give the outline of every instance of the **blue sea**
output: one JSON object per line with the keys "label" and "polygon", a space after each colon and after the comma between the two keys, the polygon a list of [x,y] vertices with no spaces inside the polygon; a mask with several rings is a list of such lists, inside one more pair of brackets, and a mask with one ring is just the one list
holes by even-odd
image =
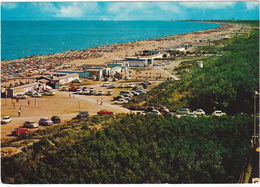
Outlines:
{"label": "blue sea", "polygon": [[122,43],[131,41],[135,41],[172,35],[181,34],[202,30],[205,30],[220,27],[220,25],[211,23],[185,22],[165,21],[1,21],[1,58],[5,60],[9,60],[27,56],[45,54],[49,54],[71,50],[77,50],[109,44]]}

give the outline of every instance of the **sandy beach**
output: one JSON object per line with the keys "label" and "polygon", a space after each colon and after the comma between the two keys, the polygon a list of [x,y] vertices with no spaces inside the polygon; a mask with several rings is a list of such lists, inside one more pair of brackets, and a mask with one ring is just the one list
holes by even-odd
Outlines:
{"label": "sandy beach", "polygon": [[129,56],[133,56],[140,53],[144,50],[164,50],[168,48],[172,48],[181,44],[186,43],[192,44],[196,43],[195,40],[203,40],[221,35],[226,35],[232,32],[234,32],[240,29],[242,25],[238,24],[222,23],[216,23],[222,26],[218,28],[206,30],[171,36],[164,37],[155,39],[150,39],[141,41],[125,43],[121,44],[114,44],[110,45],[98,46],[95,48],[74,51],[74,50],[48,55],[42,55],[30,57],[21,58],[13,60],[1,62],[4,64],[12,62],[21,62],[32,59],[34,60],[39,59],[47,59],[51,61],[60,60],[64,60],[64,62],[62,63],[79,65],[86,64],[103,64],[111,62],[117,58],[123,58]]}
{"label": "sandy beach", "polygon": [[[242,25],[234,24],[222,23],[220,28],[201,31],[156,39],[150,39],[133,43],[103,46],[106,52],[103,52],[102,56],[98,57],[91,57],[84,59],[75,58],[76,54],[82,52],[82,50],[59,53],[51,55],[45,55],[26,58],[21,58],[17,60],[5,61],[4,63],[29,61],[36,58],[47,61],[48,63],[55,62],[63,62],[60,64],[72,64],[78,66],[84,64],[105,64],[113,61],[113,59],[136,55],[145,50],[161,50],[174,47],[184,43],[194,44],[196,41],[203,40],[221,35],[227,35],[240,29]],[[129,110],[119,106],[112,105],[111,101],[112,97],[104,97],[105,106],[101,107],[96,107],[96,98],[89,97],[88,99],[80,98],[69,98],[68,93],[64,95],[62,92],[58,92],[57,96],[50,98],[46,97],[38,100],[37,107],[34,104],[34,100],[31,101],[31,107],[27,106],[27,100],[21,101],[17,106],[13,107],[11,99],[6,100],[3,98],[1,99],[2,105],[1,107],[2,111],[1,116],[6,115],[14,116],[14,121],[9,124],[1,127],[2,131],[1,134],[2,138],[6,138],[13,128],[18,127],[22,124],[23,121],[30,119],[37,120],[41,117],[50,117],[55,114],[61,115],[62,120],[68,120],[75,116],[79,110],[79,99],[81,99],[80,109],[88,111],[92,114],[96,114],[96,112],[102,108],[109,108],[115,112],[129,112]],[[150,70],[148,69],[139,74],[134,71],[131,72],[130,76],[143,76],[143,77],[152,75],[156,76],[160,74],[164,79],[169,76],[166,71],[158,67],[154,67]],[[17,109],[18,105],[24,105],[23,118],[17,118]],[[180,61],[173,62],[167,67],[172,69],[178,65]],[[68,55],[70,52],[74,52],[74,57]],[[62,55],[66,54],[69,56],[64,57],[64,62]],[[97,89],[102,89],[99,84]],[[55,71],[55,63],[53,67]],[[6,101],[8,105],[4,105]],[[68,100],[70,104],[68,106]]]}

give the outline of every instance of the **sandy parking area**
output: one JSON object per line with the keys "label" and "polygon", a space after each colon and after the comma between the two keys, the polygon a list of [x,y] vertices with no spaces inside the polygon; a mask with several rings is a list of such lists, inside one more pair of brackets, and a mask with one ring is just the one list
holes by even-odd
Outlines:
{"label": "sandy parking area", "polygon": [[[51,118],[51,116],[56,115],[60,116],[63,121],[68,120],[76,116],[79,111],[87,110],[91,116],[95,114],[102,109],[106,109],[118,113],[126,113],[131,111],[118,105],[113,105],[111,101],[113,96],[98,96],[72,95],[72,93],[66,92],[62,92],[55,89],[56,95],[54,96],[44,96],[40,98],[35,99],[30,97],[27,99],[21,100],[17,103],[16,101],[9,98],[1,98],[1,116],[7,115],[11,116],[13,120],[9,123],[5,125],[1,125],[1,138],[6,138],[11,132],[15,128],[23,125],[24,121],[29,120],[34,120],[37,122],[42,117],[46,117]],[[21,105],[22,107],[22,112],[19,118],[17,112]],[[95,85],[97,90],[103,89],[104,90],[107,89],[99,86],[101,85]],[[103,104],[100,105],[101,100],[103,100]],[[28,100],[30,101],[30,105],[28,105]],[[16,104],[14,108],[13,102]]]}

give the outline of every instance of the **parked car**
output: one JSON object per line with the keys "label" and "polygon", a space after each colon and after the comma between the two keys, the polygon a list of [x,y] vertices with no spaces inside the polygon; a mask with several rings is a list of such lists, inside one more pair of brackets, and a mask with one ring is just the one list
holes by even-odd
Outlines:
{"label": "parked car", "polygon": [[106,87],[110,87],[111,85],[111,83],[103,83],[103,85],[101,86]]}
{"label": "parked car", "polygon": [[88,88],[87,87],[83,87],[82,91],[88,91]]}
{"label": "parked car", "polygon": [[51,119],[52,120],[54,124],[59,123],[61,123],[61,120],[59,116],[52,116]]}
{"label": "parked car", "polygon": [[82,90],[81,89],[77,89],[76,92],[77,94],[81,94],[82,92]]}
{"label": "parked car", "polygon": [[28,129],[24,128],[15,128],[11,133],[13,134],[11,135],[20,136],[24,134],[27,134],[28,133]]}
{"label": "parked car", "polygon": [[114,77],[113,79],[114,83],[116,81],[118,81],[118,79]]}
{"label": "parked car", "polygon": [[149,81],[146,81],[142,82],[142,85],[149,85],[153,84]]}
{"label": "parked car", "polygon": [[178,115],[184,115],[189,113],[189,109],[187,108],[183,108],[176,111],[177,116]]}
{"label": "parked car", "polygon": [[124,88],[124,84],[120,84],[119,88]]}
{"label": "parked car", "polygon": [[89,79],[95,80],[96,78],[96,76],[95,75],[91,75],[90,77],[89,75]]}
{"label": "parked car", "polygon": [[143,90],[136,90],[136,92],[142,94],[146,94],[147,92]]}
{"label": "parked car", "polygon": [[137,90],[142,90],[144,89],[140,86],[135,86],[137,87],[135,87],[131,89],[136,91]]}
{"label": "parked car", "polygon": [[38,126],[40,125],[35,122],[31,120],[29,121],[25,121],[25,123],[23,125],[24,127],[29,128],[35,128],[40,127]]}
{"label": "parked car", "polygon": [[125,79],[126,80],[128,80],[132,78],[130,76],[126,76]]}
{"label": "parked car", "polygon": [[202,109],[198,109],[193,112],[193,113],[198,116],[203,115],[205,115],[205,113]]}
{"label": "parked car", "polygon": [[166,107],[161,107],[160,110],[160,112],[165,113],[169,113],[171,111]]}
{"label": "parked car", "polygon": [[60,90],[63,91],[69,91],[69,88],[64,86],[63,87],[62,86]]}
{"label": "parked car", "polygon": [[125,97],[121,95],[114,97],[113,98],[114,102],[116,100],[118,100]]}
{"label": "parked car", "polygon": [[1,124],[6,124],[12,121],[12,118],[9,116],[4,116],[1,120]]}
{"label": "parked car", "polygon": [[35,91],[29,91],[25,93],[25,95],[30,96],[32,96],[33,93],[34,95]]}
{"label": "parked car", "polygon": [[113,88],[111,89],[115,88],[115,84],[111,84],[109,88]]}
{"label": "parked car", "polygon": [[120,98],[122,99],[115,100],[114,103],[117,104],[123,104],[128,103],[128,101],[124,99]]}
{"label": "parked car", "polygon": [[189,113],[184,115],[186,117],[191,117],[196,118],[197,116],[193,113]]}
{"label": "parked car", "polygon": [[135,87],[135,83],[130,83],[129,82],[128,87],[134,88]]}
{"label": "parked car", "polygon": [[114,93],[110,90],[108,90],[107,95],[111,95],[110,96]]}
{"label": "parked car", "polygon": [[44,94],[46,96],[54,96],[55,94],[55,92],[53,91],[47,90],[49,91],[44,91],[43,95]]}
{"label": "parked car", "polygon": [[97,94],[98,95],[104,95],[104,91],[103,90],[99,90]]}
{"label": "parked car", "polygon": [[124,91],[120,91],[119,95],[124,95],[129,94],[133,96],[133,93],[132,95],[131,91],[126,90]]}
{"label": "parked car", "polygon": [[47,118],[41,118],[39,121],[39,125],[48,126],[52,125],[53,123],[53,121]]}
{"label": "parked car", "polygon": [[96,93],[95,88],[90,88],[89,92],[87,93],[90,95],[95,95]]}
{"label": "parked car", "polygon": [[127,101],[128,102],[132,100],[130,97],[124,97],[123,99]]}
{"label": "parked car", "polygon": [[223,113],[221,110],[217,110],[213,112],[212,115],[213,116],[220,117],[224,115],[226,115],[226,113]]}
{"label": "parked car", "polygon": [[104,79],[105,82],[109,80],[108,79],[106,76]]}
{"label": "parked car", "polygon": [[131,93],[135,96],[137,96],[141,94],[135,91],[131,91]]}
{"label": "parked car", "polygon": [[83,82],[79,79],[76,79],[71,82],[73,83],[79,83]]}
{"label": "parked car", "polygon": [[27,97],[27,95],[22,94],[18,94],[12,98],[17,99],[26,99]]}
{"label": "parked car", "polygon": [[75,117],[78,118],[85,118],[89,116],[89,113],[86,111],[82,111]]}
{"label": "parked car", "polygon": [[83,90],[85,91],[82,91],[81,95],[88,95],[89,93],[89,91],[87,90]]}
{"label": "parked car", "polygon": [[32,94],[32,97],[38,97],[38,98],[42,96],[41,94],[36,92],[37,93]]}
{"label": "parked car", "polygon": [[157,110],[153,110],[148,112],[147,113],[147,114],[154,115],[161,115],[161,113]]}
{"label": "parked car", "polygon": [[149,106],[146,111],[148,112],[151,111],[156,110],[154,106]]}
{"label": "parked car", "polygon": [[113,115],[113,112],[111,112],[106,110],[102,110],[96,113],[99,115]]}

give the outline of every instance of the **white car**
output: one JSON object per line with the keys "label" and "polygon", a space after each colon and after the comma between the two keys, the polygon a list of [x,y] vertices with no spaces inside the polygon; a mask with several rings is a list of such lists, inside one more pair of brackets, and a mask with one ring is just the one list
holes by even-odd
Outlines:
{"label": "white car", "polygon": [[146,114],[155,115],[161,115],[161,113],[157,110],[153,110],[151,111],[150,111]]}
{"label": "white car", "polygon": [[123,104],[128,103],[128,101],[124,99],[117,99],[119,100],[115,100],[114,103],[117,104]]}
{"label": "white car", "polygon": [[19,99],[26,99],[27,97],[27,95],[21,94],[18,94],[12,98]]}
{"label": "white car", "polygon": [[43,95],[44,94],[46,96],[51,96],[55,95],[55,92],[53,91],[47,90],[49,91],[44,91]]}
{"label": "white car", "polygon": [[27,128],[35,128],[39,127],[39,124],[35,123],[37,122],[31,121],[25,121],[24,125],[23,126]]}
{"label": "white car", "polygon": [[135,87],[135,83],[130,83],[129,82],[128,87],[134,88]]}
{"label": "white car", "polygon": [[200,116],[201,115],[205,115],[205,113],[202,109],[198,109],[192,113],[196,114],[194,115]]}
{"label": "white car", "polygon": [[111,83],[103,83],[103,85],[101,86],[106,87],[110,87],[111,85]]}
{"label": "white car", "polygon": [[124,84],[120,84],[119,88],[120,86],[120,88],[124,88]]}
{"label": "white car", "polygon": [[98,95],[104,95],[104,91],[103,90],[99,90],[97,94]]}
{"label": "white car", "polygon": [[12,118],[9,116],[4,116],[1,121],[1,124],[6,124],[10,122],[11,122]]}
{"label": "white car", "polygon": [[213,112],[212,115],[213,116],[221,117],[222,116],[227,114],[222,112],[223,111],[217,110]]}
{"label": "white car", "polygon": [[36,93],[32,94],[32,97],[39,97],[43,96],[39,93]]}
{"label": "white car", "polygon": [[197,116],[193,113],[189,113],[184,115],[186,117],[191,117],[196,118]]}
{"label": "white car", "polygon": [[81,89],[77,89],[76,92],[77,94],[81,94],[82,92],[82,90]]}
{"label": "white car", "polygon": [[184,108],[177,110],[176,113],[178,115],[184,115],[190,113],[189,110],[190,109]]}

